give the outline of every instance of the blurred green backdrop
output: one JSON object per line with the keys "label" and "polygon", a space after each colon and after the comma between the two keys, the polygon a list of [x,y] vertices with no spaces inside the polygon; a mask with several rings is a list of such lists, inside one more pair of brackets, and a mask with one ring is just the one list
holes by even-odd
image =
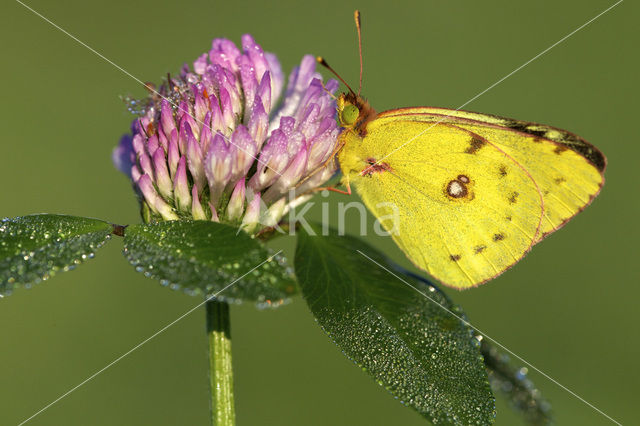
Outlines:
{"label": "blurred green backdrop", "polygon": [[[535,249],[521,264],[487,285],[461,293],[448,291],[478,327],[623,424],[637,420],[640,343],[637,330],[637,306],[640,295],[638,259],[638,141],[636,128],[638,59],[637,5],[627,0],[470,104],[468,109],[550,124],[574,131],[600,147],[608,157],[607,184],[595,203],[558,233]],[[250,31],[266,50],[276,52],[287,71],[306,53],[324,55],[352,84],[357,84],[357,48],[352,12],[357,7],[363,12],[365,69],[364,92],[378,111],[400,106],[431,105],[456,108],[612,4],[614,0],[510,2],[366,1],[281,2],[213,1],[63,1],[30,0],[26,3],[140,79],[155,82],[209,48],[212,37],[226,36],[238,42],[241,34]],[[0,200],[0,215],[9,217],[38,212],[64,213],[96,217],[124,224],[139,221],[138,208],[127,180],[112,167],[109,154],[132,119],[118,96],[145,94],[135,81],[14,1],[2,3],[2,80],[0,181],[4,182]],[[90,263],[29,290],[20,289],[0,302],[0,424],[17,424],[198,303],[199,299],[171,291],[135,272],[121,257],[121,241],[115,238]],[[422,425],[422,417],[401,405],[346,359],[315,324],[303,301],[299,298],[277,311],[258,311],[251,306],[232,307],[232,323],[237,414],[239,425]],[[200,309],[32,420],[33,425],[208,425],[207,364],[203,313]],[[553,404],[559,425],[606,425],[608,420],[542,376],[532,372],[531,377]],[[499,400],[497,425],[520,424],[519,417]],[[371,240],[404,265],[409,263],[387,238]],[[293,240],[279,242],[292,254]],[[350,200],[332,195],[333,203]]]}

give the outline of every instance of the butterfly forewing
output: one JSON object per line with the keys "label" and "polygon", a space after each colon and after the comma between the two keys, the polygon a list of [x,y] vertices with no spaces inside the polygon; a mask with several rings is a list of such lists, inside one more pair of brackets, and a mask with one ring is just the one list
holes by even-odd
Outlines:
{"label": "butterfly forewing", "polygon": [[[598,193],[604,182],[603,174],[606,164],[606,159],[599,150],[574,134],[553,127],[490,115],[437,108],[408,108],[385,112],[379,115],[380,122],[393,122],[397,120],[420,122],[427,128],[435,123],[448,123],[471,131],[481,136],[513,158],[526,169],[535,181],[543,195],[544,207],[544,216],[537,242],[563,225],[571,218],[589,204]],[[401,148],[411,150],[412,142]]]}

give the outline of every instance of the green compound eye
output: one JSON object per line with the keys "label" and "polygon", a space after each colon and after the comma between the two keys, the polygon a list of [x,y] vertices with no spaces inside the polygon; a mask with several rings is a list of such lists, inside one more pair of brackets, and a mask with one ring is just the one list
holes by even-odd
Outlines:
{"label": "green compound eye", "polygon": [[341,113],[341,120],[343,124],[349,125],[354,124],[358,117],[360,112],[358,108],[354,105],[348,105],[344,107]]}

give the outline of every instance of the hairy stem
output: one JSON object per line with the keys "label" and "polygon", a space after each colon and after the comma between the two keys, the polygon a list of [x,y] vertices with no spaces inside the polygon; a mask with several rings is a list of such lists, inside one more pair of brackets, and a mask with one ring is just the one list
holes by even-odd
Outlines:
{"label": "hairy stem", "polygon": [[217,426],[235,426],[235,418],[233,388],[232,358],[231,349],[229,304],[209,299],[206,303],[207,330],[209,345],[210,379],[211,397],[211,405],[212,425]]}
{"label": "hairy stem", "polygon": [[487,370],[490,383],[494,391],[500,391],[515,409],[521,412],[527,424],[538,426],[549,425],[553,423],[553,418],[550,405],[543,397],[530,379],[526,377],[527,368],[517,368],[510,363],[509,357],[501,353],[484,338],[481,344],[481,350]]}

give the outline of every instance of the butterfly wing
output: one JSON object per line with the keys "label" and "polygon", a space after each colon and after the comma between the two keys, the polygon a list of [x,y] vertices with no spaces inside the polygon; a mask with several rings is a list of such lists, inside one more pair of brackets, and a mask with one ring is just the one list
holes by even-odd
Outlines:
{"label": "butterfly wing", "polygon": [[[606,158],[598,149],[576,135],[561,129],[539,124],[484,114],[440,108],[421,107],[387,111],[379,115],[380,124],[398,119],[424,123],[448,123],[471,131],[490,141],[522,165],[530,174],[542,192],[544,204],[544,214],[540,233],[536,242],[562,226],[576,214],[585,208],[599,192],[604,182],[603,174],[606,166]],[[410,149],[412,142],[401,149]]]}
{"label": "butterfly wing", "polygon": [[[460,289],[480,284],[498,275],[522,258],[538,238],[544,210],[541,192],[536,182],[526,169],[506,152],[481,135],[451,124],[422,122],[393,116],[388,119],[377,119],[367,125],[367,134],[362,138],[352,131],[343,132],[342,137],[345,145],[338,157],[346,182],[353,184],[367,206],[390,233],[399,246],[415,264],[445,284]],[[401,146],[410,140],[411,144],[406,147]]]}

